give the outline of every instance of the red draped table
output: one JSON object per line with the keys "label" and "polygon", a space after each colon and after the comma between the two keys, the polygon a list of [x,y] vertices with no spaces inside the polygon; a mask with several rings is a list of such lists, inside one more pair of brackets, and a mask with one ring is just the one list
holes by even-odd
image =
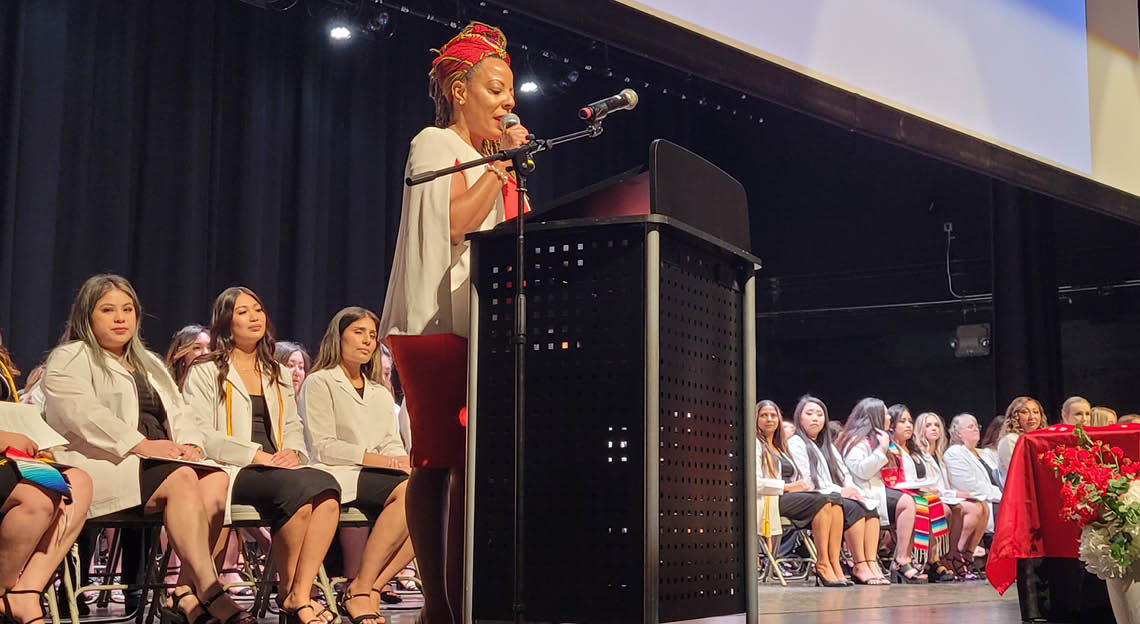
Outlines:
{"label": "red draped table", "polygon": [[[1076,443],[1072,425],[1054,425],[1021,436],[1013,453],[995,525],[995,533],[986,570],[988,580],[999,593],[1003,593],[1018,580],[1018,560],[1050,558],[1077,559],[1080,529],[1076,523],[1061,518],[1060,483],[1049,463],[1039,459],[1041,454],[1057,446]],[[1140,424],[1123,424],[1100,427],[1087,427],[1086,431],[1091,438],[1121,448],[1125,456],[1135,460],[1140,459]]]}

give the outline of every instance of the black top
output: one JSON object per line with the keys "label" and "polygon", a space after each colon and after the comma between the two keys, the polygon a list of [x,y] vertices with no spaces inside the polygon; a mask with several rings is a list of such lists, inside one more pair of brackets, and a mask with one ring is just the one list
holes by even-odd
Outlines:
{"label": "black top", "polygon": [[916,458],[912,456],[916,467],[916,475],[918,479],[922,479],[926,478],[926,469],[925,462],[920,458]]}
{"label": "black top", "polygon": [[139,408],[138,431],[149,440],[167,440],[171,439],[167,424],[167,416],[160,398],[141,369],[136,368],[132,373],[138,397]]}
{"label": "black top", "polygon": [[792,481],[796,475],[796,468],[793,462],[786,456],[781,453],[780,460],[781,479],[785,481]]}
{"label": "black top", "polygon": [[0,402],[14,402],[14,393],[8,381],[7,377],[0,373]]}
{"label": "black top", "polygon": [[362,399],[364,398],[364,394],[365,388],[363,385],[359,388],[354,388]]}
{"label": "black top", "polygon": [[273,430],[266,401],[264,395],[251,395],[252,407],[252,423],[251,440],[261,445],[263,450],[268,453],[276,453],[278,449],[274,440]]}

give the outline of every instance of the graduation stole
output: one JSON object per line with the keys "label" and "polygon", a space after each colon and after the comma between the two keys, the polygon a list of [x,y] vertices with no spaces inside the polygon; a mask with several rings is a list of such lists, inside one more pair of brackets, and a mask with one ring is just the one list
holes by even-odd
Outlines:
{"label": "graduation stole", "polygon": [[[776,478],[779,474],[771,457],[776,451],[767,441],[762,439],[760,443],[765,447],[761,449],[761,453],[768,478]],[[763,507],[760,512],[761,514],[761,535],[769,539],[772,534],[771,522],[769,517],[771,505],[774,497],[770,496],[763,496]]]}
{"label": "graduation stole", "polygon": [[52,465],[52,461],[45,459],[34,458],[15,448],[9,447],[2,451],[0,458],[0,465],[7,463],[13,464],[21,479],[35,484],[47,490],[61,495],[66,502],[71,503],[71,489],[66,477],[59,469]]}
{"label": "graduation stole", "polygon": [[[949,534],[945,508],[936,492],[921,492],[917,490],[894,488],[913,498],[916,508],[913,555],[914,561],[921,566],[938,559],[949,550]],[[892,439],[888,447],[888,464],[882,471],[892,470],[902,480],[903,464],[901,455],[902,451]]]}

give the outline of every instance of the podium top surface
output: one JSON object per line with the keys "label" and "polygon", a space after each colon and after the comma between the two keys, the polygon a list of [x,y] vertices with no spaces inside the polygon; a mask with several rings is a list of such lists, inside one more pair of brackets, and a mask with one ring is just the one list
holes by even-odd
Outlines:
{"label": "podium top surface", "polygon": [[[536,223],[531,222],[525,223],[525,231],[530,232],[635,224],[644,224],[652,226],[671,228],[699,240],[720,250],[734,255],[753,264],[757,271],[762,267],[761,259],[743,249],[669,216],[657,214],[635,215],[551,220]],[[512,219],[502,223],[490,230],[471,233],[466,236],[467,240],[474,242],[517,235],[517,221]]]}

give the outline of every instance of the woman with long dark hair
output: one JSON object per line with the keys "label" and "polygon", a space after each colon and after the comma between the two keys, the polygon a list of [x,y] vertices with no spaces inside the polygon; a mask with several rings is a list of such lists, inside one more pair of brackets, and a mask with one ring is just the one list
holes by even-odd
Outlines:
{"label": "woman with long dark hair", "polygon": [[[390,346],[399,369],[412,428],[411,473],[407,496],[409,528],[423,582],[424,607],[420,614],[426,624],[461,621],[463,532],[466,432],[459,415],[466,402],[467,335],[469,328],[469,233],[486,230],[513,216],[517,203],[509,198],[516,187],[504,161],[467,170],[404,190],[399,233],[379,333]],[[528,130],[520,124],[503,130],[499,121],[514,109],[514,78],[503,32],[497,28],[473,21],[441,47],[429,74],[429,93],[435,104],[435,126],[423,129],[411,142],[405,173],[411,175],[450,166],[525,143]]]}
{"label": "woman with long dark hair", "polygon": [[203,326],[196,324],[186,326],[175,332],[165,355],[165,361],[178,387],[182,388],[191,365],[199,356],[209,353],[211,339],[208,330]]}
{"label": "woman with long dark hair", "polygon": [[161,358],[145,348],[137,328],[143,312],[137,295],[127,279],[117,275],[96,275],[86,281],[75,298],[61,343],[48,356],[43,382],[47,422],[69,441],[55,456],[60,463],[81,468],[90,475],[94,485],[90,515],[94,517],[134,508],[144,515],[161,515],[168,535],[182,564],[168,615],[181,619],[176,610],[191,621],[211,616],[229,624],[252,624],[256,620],[224,594],[210,554],[220,544],[227,507],[228,474],[223,470],[162,460],[201,460],[204,438]]}
{"label": "woman with long dark hair", "polygon": [[925,464],[915,440],[915,425],[909,409],[904,404],[895,404],[888,408],[889,431],[891,439],[888,449],[888,468],[881,472],[886,486],[912,498],[915,505],[914,526],[908,546],[911,550],[912,558],[920,570],[925,570],[929,580],[947,583],[955,578],[946,566],[950,560],[942,561],[952,550],[951,545],[960,535],[962,523],[962,511],[956,502],[953,506],[943,498],[938,488],[937,472]]}
{"label": "woman with long dark hair", "polygon": [[342,613],[354,624],[375,621],[386,584],[412,559],[413,553],[408,536],[405,503],[406,474],[410,469],[409,459],[404,451],[395,417],[394,399],[383,383],[377,329],[380,319],[368,309],[354,306],[342,309],[332,319],[321,342],[317,361],[304,383],[299,401],[308,442],[315,461],[328,465],[342,486],[342,502],[361,509],[376,519],[360,552],[345,548],[346,567],[357,570],[341,598]]}
{"label": "woman with long dark hair", "polygon": [[312,586],[339,523],[339,486],[329,473],[305,466],[309,461],[290,377],[273,356],[275,347],[272,326],[261,301],[251,289],[239,286],[226,289],[215,299],[211,317],[211,353],[197,361],[191,368],[184,386],[185,396],[207,430],[204,444],[207,457],[241,468],[234,480],[231,502],[253,506],[272,520],[272,554],[278,566],[278,603],[293,623],[320,621],[333,613],[311,599]]}
{"label": "woman with long dark hair", "polygon": [[907,583],[923,583],[927,580],[923,573],[911,564],[912,557],[910,544],[913,537],[915,506],[913,499],[896,490],[883,487],[882,471],[891,462],[887,455],[891,436],[886,432],[889,427],[889,418],[885,404],[879,399],[868,397],[859,401],[850,413],[837,443],[839,451],[856,484],[866,499],[877,501],[877,509],[881,524],[893,524],[895,528],[896,548],[891,570],[892,581]]}
{"label": "woman with long dark hair", "polygon": [[852,575],[853,581],[860,584],[877,585],[889,584],[878,565],[877,554],[879,539],[879,516],[875,509],[877,501],[867,499],[855,484],[832,439],[828,424],[827,408],[821,399],[805,394],[798,402],[793,415],[797,433],[787,443],[789,452],[799,472],[808,482],[812,490],[827,494],[838,494],[842,497],[844,537],[850,553],[855,559]]}
{"label": "woman with long dark hair", "polygon": [[810,485],[803,479],[787,451],[784,439],[780,408],[771,400],[762,400],[757,404],[756,415],[758,494],[767,494],[759,502],[759,533],[765,538],[780,534],[780,517],[786,517],[796,529],[811,528],[811,538],[815,544],[817,553],[816,574],[819,581],[826,587],[845,587],[853,584],[846,580],[840,561],[843,523],[842,498],[837,494],[825,494],[810,491]]}

